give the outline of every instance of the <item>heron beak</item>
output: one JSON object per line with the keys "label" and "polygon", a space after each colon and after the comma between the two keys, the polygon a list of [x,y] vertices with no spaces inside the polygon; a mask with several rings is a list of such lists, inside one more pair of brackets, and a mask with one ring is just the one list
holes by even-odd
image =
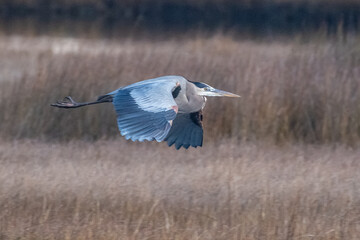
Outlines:
{"label": "heron beak", "polygon": [[204,96],[217,96],[234,97],[239,97],[241,96],[232,93],[217,89],[213,88],[209,90],[205,90],[202,94]]}

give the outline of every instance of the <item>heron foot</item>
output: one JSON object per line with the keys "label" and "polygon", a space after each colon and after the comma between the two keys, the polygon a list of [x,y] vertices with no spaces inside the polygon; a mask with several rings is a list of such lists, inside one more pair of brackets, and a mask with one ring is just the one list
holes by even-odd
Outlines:
{"label": "heron foot", "polygon": [[58,101],[55,103],[51,104],[51,106],[61,108],[75,108],[80,106],[79,103],[75,102],[70,96],[68,96],[64,98],[63,101]]}

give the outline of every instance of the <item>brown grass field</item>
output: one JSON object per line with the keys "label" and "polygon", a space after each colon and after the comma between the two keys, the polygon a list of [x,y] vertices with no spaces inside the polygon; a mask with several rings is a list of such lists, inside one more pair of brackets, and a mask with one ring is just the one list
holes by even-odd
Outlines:
{"label": "brown grass field", "polygon": [[0,37],[0,129],[0,136],[5,139],[34,138],[65,140],[77,138],[91,140],[118,136],[114,112],[111,104],[67,111],[48,107],[52,103],[69,95],[80,101],[92,100],[99,96],[136,81],[163,75],[182,75],[193,81],[202,81],[221,89],[231,91],[242,96],[241,100],[235,99],[209,99],[205,113],[206,138],[232,137],[242,140],[264,139],[278,143],[291,142],[322,143],[342,143],[356,146],[360,139],[360,54],[357,38],[352,38],[329,41],[321,41],[321,36],[310,43],[305,43],[300,40],[264,43],[238,40],[218,34],[207,38],[200,35],[194,37],[156,41],[138,40],[133,36],[116,41],[70,39],[72,38],[20,37]]}
{"label": "brown grass field", "polygon": [[[246,240],[331,239],[360,240],[360,153],[358,148],[360,137],[360,50],[357,37],[341,36],[325,41],[322,34],[308,42],[301,38],[266,42],[241,40],[219,33],[209,37],[198,32],[195,36],[151,41],[133,36],[125,37],[120,40],[80,39],[56,37],[25,37],[0,35],[0,239],[185,239],[242,239]],[[91,100],[118,87],[144,79],[168,74],[183,75],[192,81],[203,81],[217,88],[240,94],[242,99],[209,99],[204,112],[205,139],[203,148],[176,151],[162,143],[129,143],[119,136],[111,104],[74,110],[53,109],[48,105],[69,95],[80,101]]]}
{"label": "brown grass field", "polygon": [[117,141],[98,141],[94,143],[75,141],[59,144],[29,141],[0,142],[0,225],[1,239],[211,239],[285,239],[360,239],[360,173],[359,150],[352,150],[344,147],[308,146],[303,145],[276,147],[266,144],[238,144],[232,141],[221,141],[215,144],[207,143],[202,149],[177,151],[163,144],[153,143],[135,144],[122,139]]}

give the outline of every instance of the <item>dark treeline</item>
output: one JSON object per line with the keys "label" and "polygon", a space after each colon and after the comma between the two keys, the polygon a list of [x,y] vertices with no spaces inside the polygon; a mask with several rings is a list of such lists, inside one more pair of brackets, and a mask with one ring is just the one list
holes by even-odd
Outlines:
{"label": "dark treeline", "polygon": [[5,1],[0,4],[0,17],[4,21],[26,17],[36,17],[45,22],[53,18],[91,21],[100,19],[105,28],[116,27],[120,23],[139,24],[147,28],[162,30],[176,29],[181,30],[194,28],[211,29],[222,28],[236,30],[247,28],[259,32],[291,33],[301,31],[317,30],[325,27],[328,33],[335,33],[340,29],[346,32],[358,31],[360,18],[360,3],[348,1],[347,2],[311,3],[298,1],[294,2],[272,2],[252,1],[248,3],[238,3],[230,1],[204,1],[196,4],[188,2],[174,1],[169,2],[152,0],[130,2],[126,1],[106,0],[94,2],[90,1],[73,1],[63,2],[34,0],[20,3],[16,1]]}

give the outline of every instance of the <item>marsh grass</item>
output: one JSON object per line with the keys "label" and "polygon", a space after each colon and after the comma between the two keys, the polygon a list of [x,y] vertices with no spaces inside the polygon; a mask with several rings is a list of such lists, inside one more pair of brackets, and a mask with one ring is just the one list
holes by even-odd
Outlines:
{"label": "marsh grass", "polygon": [[230,141],[222,141],[215,145],[209,143],[201,149],[177,151],[159,143],[133,143],[121,141],[98,141],[93,144],[75,140],[65,144],[55,144],[33,141],[0,142],[0,230],[2,239],[212,239],[275,239],[359,239],[360,206],[359,151],[339,146],[335,149],[327,146],[318,147],[297,145],[280,148],[265,144],[237,144]]}
{"label": "marsh grass", "polygon": [[207,140],[226,136],[244,140],[266,139],[274,142],[281,143],[289,141],[315,143],[325,143],[336,142],[356,145],[360,137],[360,95],[359,91],[360,67],[360,53],[355,41],[349,40],[345,43],[339,40],[325,42],[320,40],[309,43],[285,42],[269,43],[237,41],[219,34],[209,38],[199,37],[188,39],[161,41],[143,41],[130,38],[119,41],[89,40],[40,37],[36,38],[4,37],[0,40],[0,58],[2,62],[0,88],[0,134],[2,138],[11,139],[24,138],[36,138],[60,140],[79,139],[98,139],[118,136],[114,112],[110,104],[67,110],[51,108],[49,104],[70,95],[79,101],[94,100],[98,96],[133,82],[163,75],[182,75],[193,81],[203,81],[215,87],[233,92],[243,96],[239,99],[209,99],[205,111],[205,135]]}
{"label": "marsh grass", "polygon": [[[259,239],[358,239],[360,235],[360,174],[359,149],[348,147],[358,145],[360,135],[359,50],[355,39],[330,41],[314,40],[311,44],[298,41],[269,43],[238,41],[220,34],[207,38],[200,35],[192,38],[161,41],[145,41],[131,38],[115,41],[36,37],[0,37],[0,239],[242,239],[246,240]],[[49,107],[50,103],[69,95],[80,101],[86,101],[125,85],[144,79],[168,74],[183,75],[191,80],[206,82],[215,87],[241,94],[241,99],[209,99],[205,111],[205,142],[202,148],[177,151],[163,143],[135,143],[127,141],[119,136],[111,103],[74,110],[62,110]]]}

